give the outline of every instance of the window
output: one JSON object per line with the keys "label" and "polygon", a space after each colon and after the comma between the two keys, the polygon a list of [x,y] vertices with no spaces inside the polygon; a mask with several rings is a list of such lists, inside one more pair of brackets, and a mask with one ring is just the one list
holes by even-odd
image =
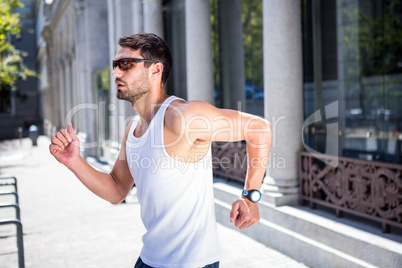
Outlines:
{"label": "window", "polygon": [[[332,102],[339,101],[339,149],[340,155],[364,159],[396,163],[401,163],[402,119],[402,54],[402,2],[398,0],[391,1],[371,0],[338,1],[332,0],[323,1],[313,0],[302,0],[303,23],[304,96],[305,108],[305,118]],[[325,139],[319,136],[326,132],[309,131],[305,138],[309,146],[319,151],[325,150]]]}
{"label": "window", "polygon": [[[233,10],[229,11],[229,7],[216,0],[211,0],[211,16],[212,32],[213,54],[213,64],[215,79],[215,102],[218,107],[222,107],[236,109],[240,109],[253,114],[264,116],[264,100],[263,77],[263,29],[262,0],[241,0],[241,13],[239,17],[233,18]],[[233,77],[233,73],[227,69],[238,68],[229,62],[234,57],[244,57],[238,62],[243,62],[243,66],[237,67],[244,69],[243,79],[239,79],[245,83],[238,88],[238,84],[234,83],[237,88],[232,86],[231,81],[239,77]],[[237,103],[233,103],[231,99],[231,94],[243,95],[245,102],[245,110],[243,102],[239,108]],[[242,38],[237,39],[233,32],[237,33],[239,31]],[[231,42],[243,42],[238,46],[232,46]],[[225,40],[228,36],[234,39],[229,41]]]}

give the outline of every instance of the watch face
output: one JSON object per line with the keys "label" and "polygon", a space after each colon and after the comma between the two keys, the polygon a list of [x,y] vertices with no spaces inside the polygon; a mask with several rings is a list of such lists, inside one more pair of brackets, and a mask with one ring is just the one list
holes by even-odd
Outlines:
{"label": "watch face", "polygon": [[253,202],[255,202],[259,201],[259,200],[261,196],[260,192],[256,191],[254,191],[251,195],[250,197]]}

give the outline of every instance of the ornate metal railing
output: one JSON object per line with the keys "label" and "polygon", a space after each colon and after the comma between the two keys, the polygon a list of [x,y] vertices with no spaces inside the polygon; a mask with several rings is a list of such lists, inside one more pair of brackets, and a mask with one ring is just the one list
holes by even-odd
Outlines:
{"label": "ornate metal railing", "polygon": [[213,167],[214,176],[219,177],[225,178],[229,180],[233,180],[244,183],[246,175],[247,170],[246,147],[245,142],[230,142],[226,143],[220,142],[213,142],[212,145]]}
{"label": "ornate metal railing", "polygon": [[300,155],[300,198],[303,206],[307,200],[313,209],[318,204],[335,209],[338,217],[342,217],[344,212],[377,221],[383,224],[383,232],[389,232],[391,225],[402,229],[402,165],[389,164],[378,162],[361,160],[343,157],[321,156],[319,157],[327,163],[338,161],[336,166],[326,164],[309,153],[303,152]]}

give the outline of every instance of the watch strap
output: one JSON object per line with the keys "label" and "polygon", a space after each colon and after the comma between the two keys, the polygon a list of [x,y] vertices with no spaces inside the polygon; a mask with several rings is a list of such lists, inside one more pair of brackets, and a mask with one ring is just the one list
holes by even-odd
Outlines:
{"label": "watch strap", "polygon": [[[242,196],[243,196],[250,200],[251,202],[256,203],[261,199],[261,192],[258,190],[252,189],[254,190],[243,190],[242,192]],[[254,192],[258,192],[259,195],[258,200],[253,200],[251,196]]]}

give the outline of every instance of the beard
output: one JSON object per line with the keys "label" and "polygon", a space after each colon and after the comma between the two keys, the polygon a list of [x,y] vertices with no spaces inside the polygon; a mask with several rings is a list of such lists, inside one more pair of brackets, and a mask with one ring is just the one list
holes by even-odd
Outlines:
{"label": "beard", "polygon": [[125,100],[130,102],[133,104],[139,100],[142,96],[149,92],[149,89],[138,90],[134,90],[129,87],[126,88],[129,88],[125,91],[118,90],[116,95],[118,99],[123,100]]}
{"label": "beard", "polygon": [[119,81],[124,84],[127,89],[125,91],[118,89],[117,92],[116,97],[121,100],[125,100],[130,102],[133,104],[139,100],[142,96],[148,93],[150,88],[150,84],[148,78],[145,76],[141,76],[137,79],[133,82],[134,83],[129,84],[123,81],[116,77],[116,81]]}

